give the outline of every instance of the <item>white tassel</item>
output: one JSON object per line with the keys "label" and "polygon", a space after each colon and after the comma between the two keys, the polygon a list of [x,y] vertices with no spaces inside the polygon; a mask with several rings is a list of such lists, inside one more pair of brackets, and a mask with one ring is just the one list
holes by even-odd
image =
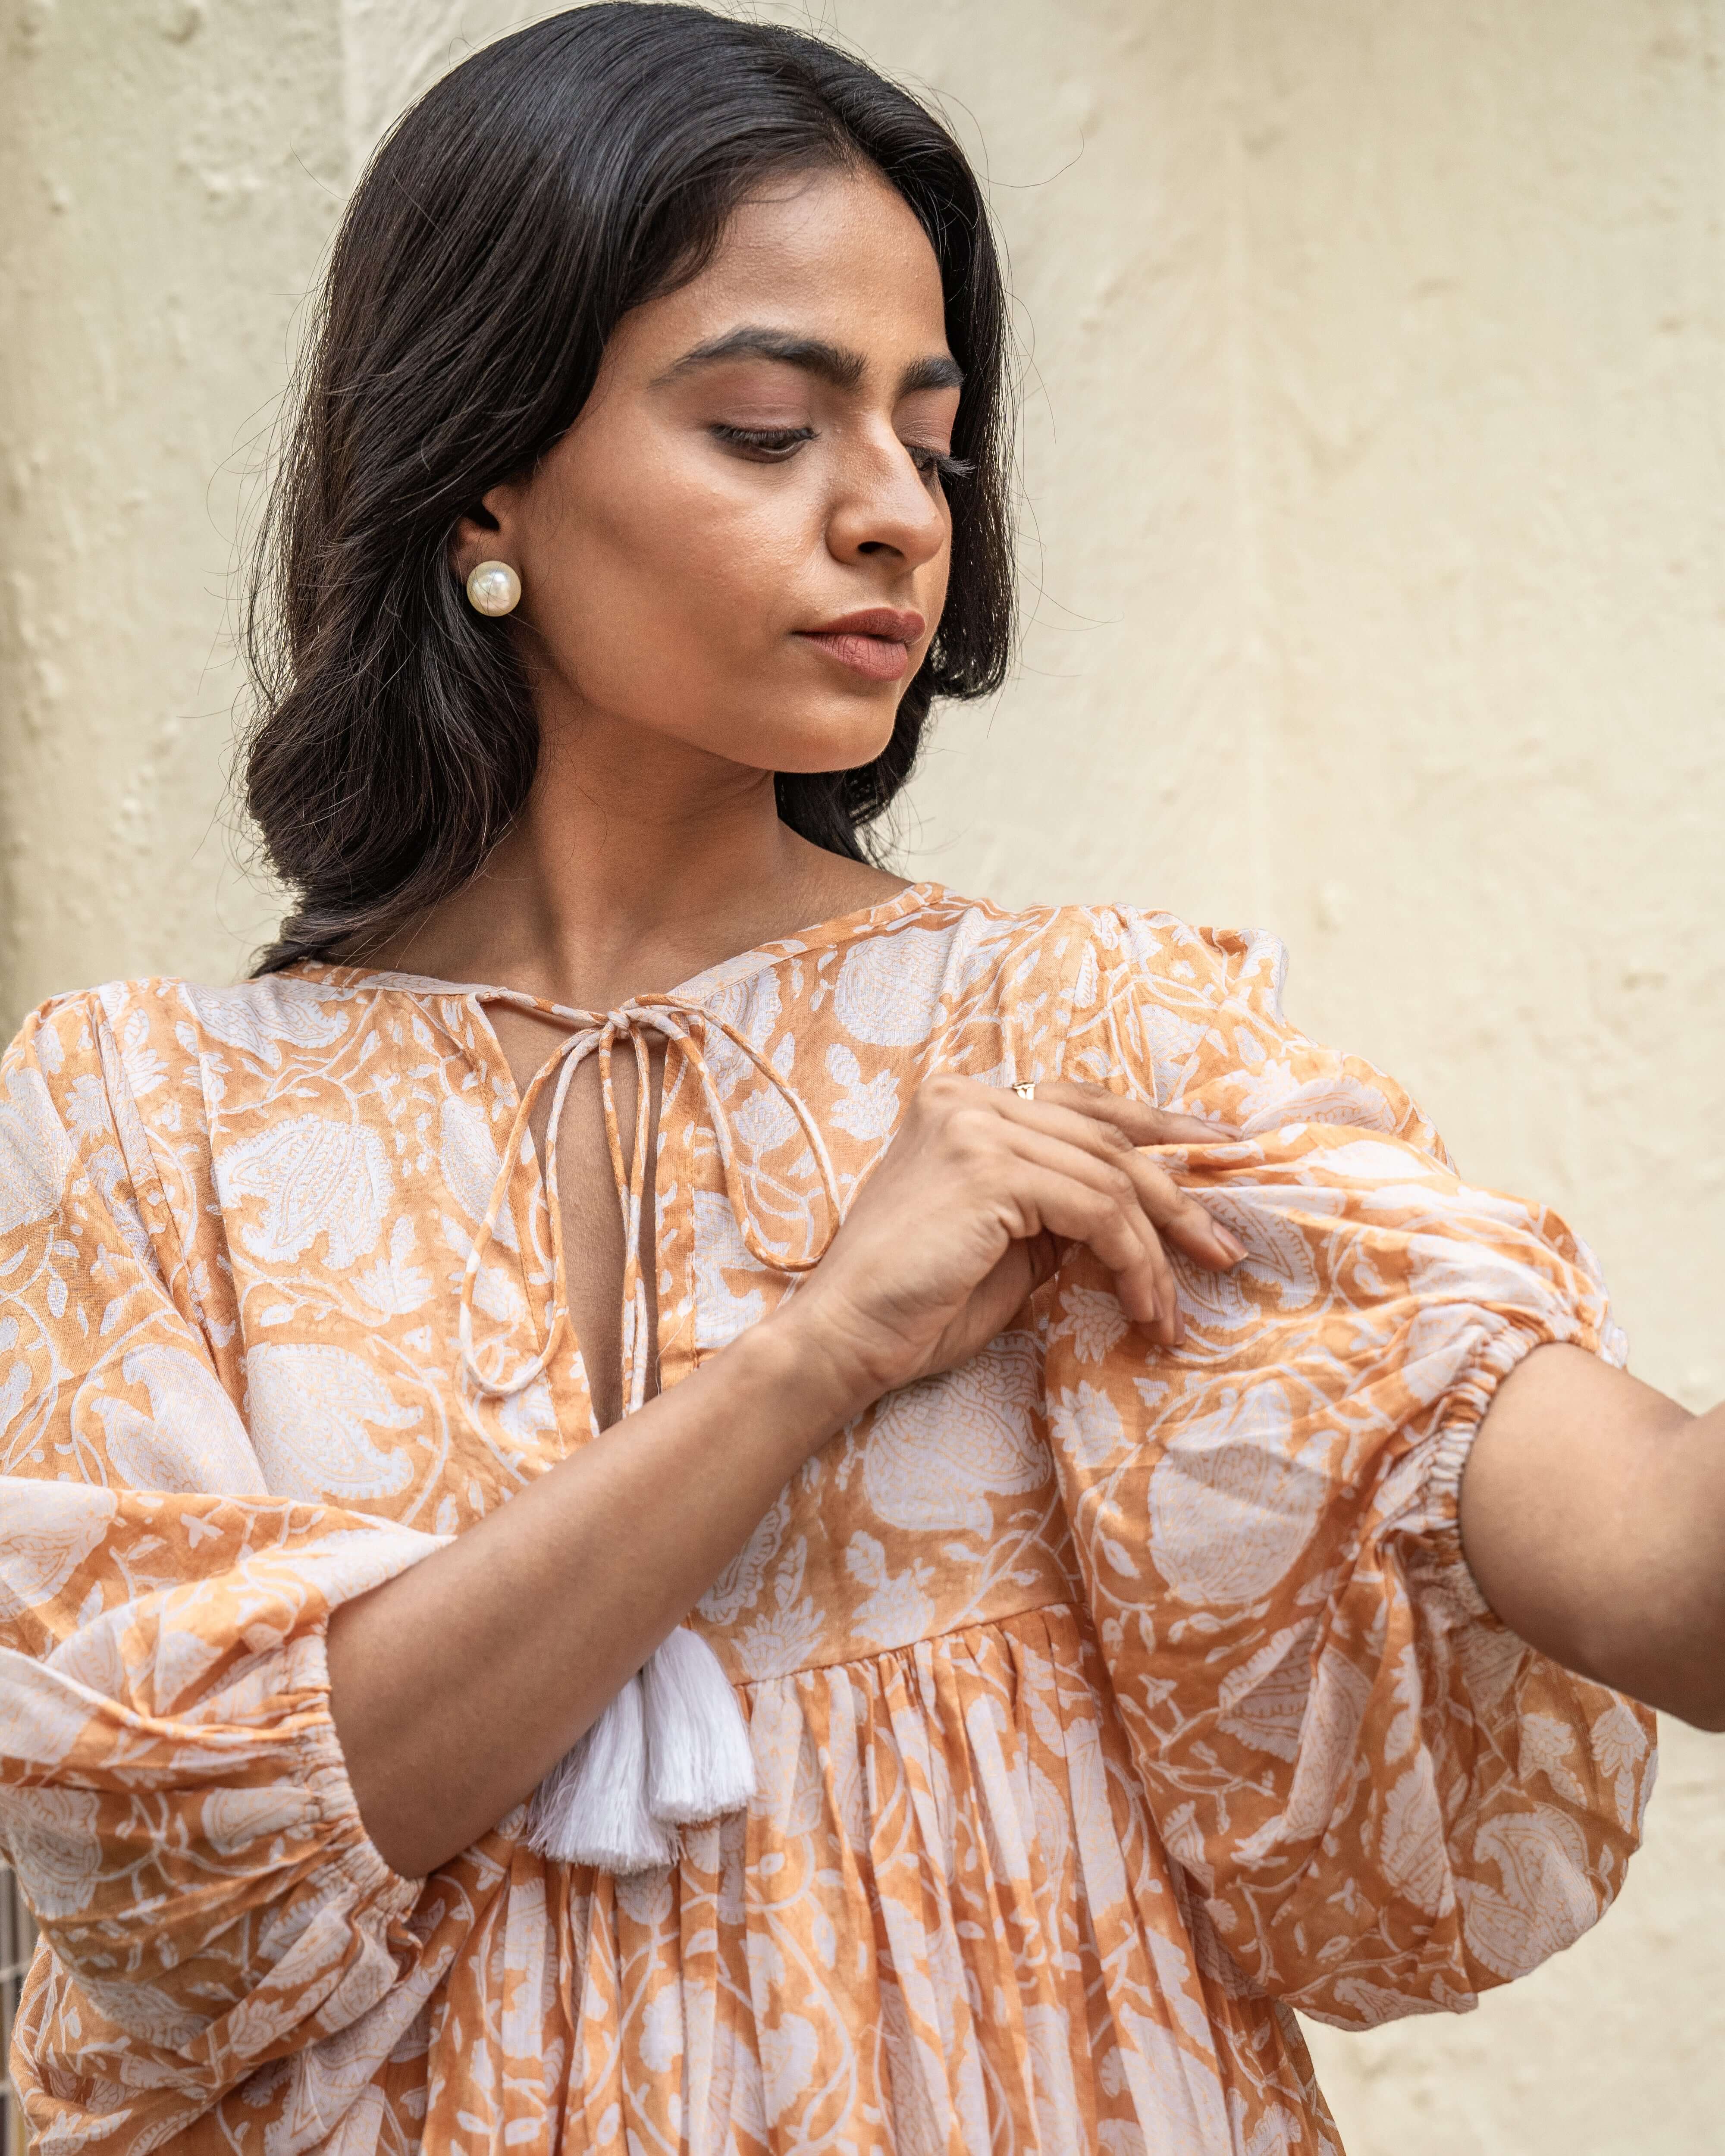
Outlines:
{"label": "white tassel", "polygon": [[622,1876],[670,1864],[678,1854],[678,1837],[655,1821],[647,1803],[647,1767],[642,1682],[639,1677],[630,1679],[536,1792],[529,1817],[528,1846],[559,1861],[590,1865]]}
{"label": "white tassel", "polygon": [[642,1673],[644,1697],[649,1809],[657,1821],[673,1825],[708,1820],[746,1806],[755,1789],[754,1762],[748,1732],[730,1682],[710,1644],[687,1626],[678,1626],[652,1656]]}
{"label": "white tassel", "polygon": [[746,1806],[755,1789],[754,1763],[748,1732],[732,1686],[711,1646],[696,1633],[680,1625],[662,1643],[639,1676],[629,1680],[535,1793],[528,1818],[528,1847],[559,1861],[593,1866],[620,1876],[670,1864],[679,1854],[678,1825],[713,1819]]}

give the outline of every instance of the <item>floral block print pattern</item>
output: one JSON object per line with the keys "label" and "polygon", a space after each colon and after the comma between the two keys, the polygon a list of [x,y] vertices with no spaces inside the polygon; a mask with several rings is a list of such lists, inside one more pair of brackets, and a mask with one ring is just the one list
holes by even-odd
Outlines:
{"label": "floral block print pattern", "polygon": [[150,980],[62,999],[29,1021],[0,1073],[0,1839],[42,1923],[15,2066],[44,2151],[461,2152],[998,2156],[1312,2156],[1337,2148],[1290,2008],[1353,2025],[1468,2005],[1584,1932],[1620,1886],[1653,1774],[1649,1717],[1527,1650],[1484,1609],[1458,1547],[1458,1478],[1495,1384],[1543,1341],[1622,1356],[1589,1254],[1548,1212],[1464,1184],[1407,1097],[1368,1065],[1313,1046],[1283,1020],[1274,942],[1108,909],[1007,914],[921,885],[881,906],[728,963],[677,993],[655,1163],[662,1379],[671,1383],[773,1308],[834,1225],[797,1104],[825,1137],[842,1208],[929,1074],[1099,1079],[1242,1133],[1173,1157],[1251,1251],[1227,1278],[1180,1272],[1189,1338],[1168,1353],[1130,1327],[1095,1265],[1075,1259],[974,1363],[883,1399],[798,1474],[696,1611],[749,1719],[760,1786],[747,1815],[688,1830],[674,1866],[624,1881],[544,1861],[521,1845],[521,1812],[428,1880],[395,1876],[361,1825],[329,1715],[324,1640],[331,1610],[418,1560],[590,1438],[579,1348],[563,1335],[541,1377],[505,1396],[459,1375],[459,1288],[475,1241],[475,1362],[484,1373],[526,1369],[551,1336],[552,1236],[538,1160],[502,1158],[516,1094],[485,1012],[503,993],[319,966],[222,991]]}

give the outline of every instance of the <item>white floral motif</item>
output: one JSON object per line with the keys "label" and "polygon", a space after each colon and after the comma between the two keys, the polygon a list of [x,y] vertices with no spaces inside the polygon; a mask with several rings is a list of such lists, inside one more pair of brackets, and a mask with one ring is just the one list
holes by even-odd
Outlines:
{"label": "white floral motif", "polygon": [[1053,1329],[1055,1337],[1071,1337],[1075,1353],[1082,1362],[1101,1362],[1127,1334],[1127,1322],[1113,1293],[1070,1281],[1061,1286],[1060,1301],[1060,1319]]}
{"label": "white floral motif", "polygon": [[1128,2007],[1122,2009],[1122,2033],[1128,2039],[1120,2055],[1124,2079],[1133,2092],[1138,2118],[1156,2125],[1156,2156],[1210,2156],[1236,2143],[1228,2125],[1225,2100],[1214,2067],[1184,2051],[1168,2029]]}
{"label": "white floral motif", "polygon": [[203,1031],[227,1045],[240,1050],[274,1071],[281,1066],[283,1045],[313,1050],[333,1045],[347,1033],[348,1018],[336,1007],[341,993],[305,983],[268,979],[231,988],[216,988],[188,985],[181,991]]}
{"label": "white floral motif", "polygon": [[501,1400],[497,1408],[498,1423],[506,1436],[518,1445],[528,1445],[538,1434],[557,1430],[558,1424],[556,1406],[550,1387],[541,1379]]}
{"label": "white floral motif", "polygon": [[[702,1009],[737,1031],[758,1051],[763,1049],[778,1022],[783,1007],[780,983],[773,971],[762,971],[747,979],[726,982],[702,998]],[[747,1062],[717,1026],[702,1029],[703,1051],[717,1077],[720,1066],[713,1059],[733,1059],[723,1063],[727,1081],[720,1087],[722,1093],[747,1067]]]}
{"label": "white floral motif", "polygon": [[880,1407],[863,1447],[865,1489],[875,1513],[893,1526],[924,1530],[957,1529],[978,1537],[988,1534],[994,1518],[988,1498],[1034,1491],[1047,1481],[1052,1470],[1049,1455],[1034,1432],[1033,1419],[1039,1387],[1038,1353],[1029,1334],[1004,1333],[973,1360],[938,1378],[922,1381],[888,1396]]}
{"label": "white floral motif", "polygon": [[1238,1127],[1248,1135],[1255,1135],[1294,1122],[1358,1127],[1387,1131],[1395,1127],[1381,1091],[1346,1074],[1302,1083],[1294,1079],[1286,1062],[1264,1065],[1255,1080],[1243,1089]]}
{"label": "white floral motif", "polygon": [[768,1570],[782,1546],[788,1520],[788,1502],[783,1491],[757,1525],[747,1544],[719,1575],[697,1605],[700,1614],[711,1624],[728,1625],[755,1602]]}
{"label": "white floral motif", "polygon": [[853,1623],[864,1638],[882,1649],[911,1644],[926,1635],[935,1620],[936,1605],[927,1591],[935,1574],[932,1565],[917,1559],[904,1572],[894,1573],[888,1570],[884,1548],[878,1539],[863,1532],[852,1536],[845,1548],[845,1567],[851,1575],[874,1590],[853,1612]]}
{"label": "white floral motif", "polygon": [[148,1014],[141,1009],[133,1009],[120,1028],[119,1039],[126,1086],[135,1102],[146,1098],[167,1079],[167,1066],[162,1053],[151,1042]]}
{"label": "white floral motif", "polygon": [[1173,1594],[1188,1604],[1235,1604],[1255,1600],[1285,1577],[1310,1539],[1327,1500],[1328,1486],[1317,1460],[1307,1465],[1296,1442],[1287,1394],[1280,1383],[1260,1383],[1245,1394],[1224,1392],[1216,1411],[1189,1422],[1171,1441],[1150,1482],[1151,1548],[1157,1568]]}
{"label": "white floral motif", "polygon": [[[473,1301],[477,1311],[502,1325],[513,1326],[526,1314],[526,1303],[515,1277],[501,1265],[482,1262],[474,1281]],[[464,1268],[474,1249],[473,1240],[461,1225],[445,1214],[439,1215],[439,1228],[445,1245],[460,1258]],[[449,1285],[459,1289],[463,1275],[460,1269],[449,1276]]]}
{"label": "white floral motif", "polygon": [[130,1178],[123,1156],[118,1146],[109,1142],[98,1147],[88,1158],[88,1170],[93,1182],[100,1188],[117,1232],[137,1262],[157,1280],[161,1279],[161,1270],[148,1230],[133,1200]]}
{"label": "white floral motif", "polygon": [[830,1107],[830,1121],[839,1129],[863,1141],[887,1137],[896,1129],[900,1114],[898,1080],[890,1065],[883,1065],[870,1081],[862,1078],[860,1064],[854,1050],[843,1042],[830,1044],[826,1060],[828,1072],[846,1091]]}
{"label": "white floral motif", "polygon": [[100,1873],[103,1850],[95,1831],[100,1802],[95,1794],[74,1788],[18,1787],[0,1787],[0,1847],[7,1848],[30,1905],[41,1917],[54,1918],[74,1916],[86,1907]]}
{"label": "white floral motif", "polygon": [[1635,1823],[1636,1776],[1648,1756],[1649,1744],[1632,1708],[1620,1701],[1612,1704],[1594,1721],[1589,1731],[1589,1747],[1602,1771],[1613,1779],[1615,1798],[1620,1818],[1626,1827]]}
{"label": "white floral motif", "polygon": [[[1421,1161],[1409,1147],[1379,1140],[1361,1139],[1325,1148],[1315,1156],[1314,1165],[1321,1168],[1326,1177],[1336,1175],[1366,1184],[1386,1182],[1404,1185],[1424,1169],[1431,1178],[1438,1178],[1441,1173],[1435,1161]],[[1425,1193],[1429,1196],[1438,1194],[1435,1188]]]}
{"label": "white floral motif", "polygon": [[71,1087],[65,1116],[66,1127],[79,1142],[86,1144],[100,1141],[112,1133],[113,1122],[105,1086],[101,1078],[90,1072],[75,1079]]}
{"label": "white floral motif", "polygon": [[1088,1473],[1107,1468],[1127,1438],[1121,1414],[1106,1393],[1082,1380],[1075,1389],[1060,1389],[1050,1406],[1050,1434],[1053,1442]]}
{"label": "white floral motif", "polygon": [[793,1140],[801,1140],[801,1129],[793,1109],[781,1091],[758,1083],[757,1089],[730,1111],[732,1136],[747,1152],[766,1154]]}
{"label": "white floral motif", "polygon": [[388,1256],[357,1276],[353,1284],[358,1295],[381,1317],[408,1315],[423,1306],[431,1298],[432,1286],[429,1275],[409,1262],[415,1245],[415,1229],[411,1217],[405,1213],[398,1219],[391,1235]]}
{"label": "white floral motif", "polygon": [[1430,1755],[1422,1751],[1391,1788],[1384,1804],[1379,1843],[1379,1857],[1386,1879],[1420,1912],[1434,1916],[1447,1913],[1455,1900],[1446,1853],[1445,1824],[1435,1784]]}
{"label": "white floral motif", "polygon": [[74,1155],[40,1076],[28,1067],[8,1072],[5,1081],[7,1099],[0,1102],[0,1235],[53,1217],[58,1207],[64,1181],[74,1165]]}
{"label": "white floral motif", "polygon": [[1405,1337],[1404,1372],[1405,1383],[1416,1399],[1428,1404],[1449,1390],[1470,1359],[1478,1353],[1480,1333],[1478,1309],[1466,1304],[1433,1303],[1415,1312]]}
{"label": "white floral motif", "polygon": [[266,1486],[238,1412],[209,1368],[182,1348],[146,1344],[126,1352],[120,1372],[126,1385],[144,1387],[151,1404],[147,1417],[131,1401],[111,1397],[95,1399],[93,1410],[102,1424],[110,1458],[125,1481],[136,1489],[263,1495]]}
{"label": "white floral motif", "polygon": [[1312,1677],[1291,1779],[1288,1784],[1281,1821],[1266,1830],[1266,1840],[1274,1843],[1316,1835],[1327,1827],[1358,1758],[1360,1732],[1371,1690],[1369,1677],[1335,1645],[1327,1645],[1318,1657]]}
{"label": "white floral motif", "polygon": [[834,1010],[840,1023],[855,1040],[870,1045],[885,1047],[920,1045],[931,1032],[953,940],[950,931],[906,927],[891,934],[858,940],[851,946],[839,968],[834,993]]}
{"label": "white floral motif", "polygon": [[146,2044],[167,2051],[176,2050],[195,2040],[205,2025],[202,2017],[188,2011],[162,1986],[134,1978],[86,1979],[82,1988],[99,2013]]}
{"label": "white floral motif", "polygon": [[1474,1856],[1497,1867],[1501,1886],[1482,1875],[1460,1881],[1464,1933],[1470,1949],[1491,1971],[1508,1980],[1524,1974],[1589,1928],[1599,1913],[1599,1904],[1588,1876],[1586,1846],[1579,1830],[1567,1817],[1548,1807],[1486,1822],[1475,1839]]}
{"label": "white floral motif", "polygon": [[290,1783],[256,1788],[217,1789],[203,1799],[202,1816],[204,1835],[213,1849],[228,1856],[262,1843],[296,1826],[304,1830],[315,1823],[316,1802],[310,1793]]}
{"label": "white floral motif", "polygon": [[28,1512],[8,1522],[0,1544],[0,1620],[12,1620],[54,1600],[80,1564],[103,1540],[117,1512],[117,1501],[108,1490],[58,1482],[30,1485]]}
{"label": "white floral motif", "polygon": [[814,2029],[804,2017],[787,2013],[777,2026],[761,2029],[759,2035],[759,2047],[768,2122],[777,2122],[804,2092],[819,2050]]}
{"label": "white floral motif", "polygon": [[1118,1910],[1128,1899],[1128,1881],[1111,1807],[1106,1769],[1098,1724],[1082,1719],[1068,1727],[1066,1740],[1071,1817],[1087,1903],[1098,1914]]}
{"label": "white floral motif", "polygon": [[1278,1632],[1243,1666],[1224,1680],[1219,1690],[1219,1727],[1256,1750],[1292,1763],[1297,1757],[1312,1679],[1308,1657],[1318,1629],[1314,1619]]}
{"label": "white floral motif", "polygon": [[382,1141],[375,1130],[358,1122],[305,1115],[270,1125],[216,1158],[218,1184],[223,1206],[239,1216],[247,1197],[263,1199],[262,1218],[239,1226],[239,1240],[253,1256],[265,1262],[297,1260],[324,1235],[330,1265],[343,1269],[370,1251],[378,1239],[392,1180]]}
{"label": "white floral motif", "polygon": [[1055,2150],[1069,2139],[1074,2122],[1082,2116],[1075,2080],[1070,2030],[1065,2015],[1053,2006],[1028,2008],[1023,2015],[1032,2070],[1032,2081],[1042,2147]]}
{"label": "white floral motif", "polygon": [[762,1270],[745,1245],[729,1199],[724,1194],[698,1190],[692,1194],[695,1271],[696,1281],[696,1345],[703,1348],[723,1347],[765,1315],[765,1296],[758,1288],[735,1293],[726,1276],[736,1272],[761,1276]]}
{"label": "white floral motif", "polygon": [[[1579,1804],[1586,1801],[1586,1792],[1574,1768],[1574,1739],[1570,1727],[1555,1717],[1535,1712],[1528,1713],[1522,1722],[1519,1763],[1520,1774],[1530,1782],[1535,1774],[1543,1773],[1557,1795]],[[1637,1727],[1635,1734],[1639,1743],[1641,1734]]]}
{"label": "white floral motif", "polygon": [[1189,1323],[1212,1331],[1237,1333],[1261,1321],[1266,1304],[1271,1298],[1283,1312],[1306,1308],[1317,1295],[1317,1277],[1301,1227],[1281,1217],[1286,1210],[1296,1209],[1306,1216],[1336,1208],[1340,1194],[1307,1188],[1288,1190],[1235,1182],[1205,1195],[1206,1208],[1248,1247],[1246,1260],[1224,1272],[1213,1272],[1195,1265],[1178,1250],[1170,1253],[1182,1312]]}
{"label": "white floral motif", "polygon": [[640,2047],[643,2061],[654,2072],[666,2072],[682,2056],[684,2037],[681,1993],[675,1988],[667,1988],[649,2002],[642,2018]]}
{"label": "white floral motif", "polygon": [[411,1460],[402,1451],[380,1452],[367,1435],[367,1426],[408,1430],[421,1421],[421,1411],[398,1406],[388,1389],[359,1357],[330,1346],[254,1346],[245,1357],[249,1417],[254,1445],[271,1491],[299,1497],[353,1499],[388,1496],[405,1488],[413,1473]]}
{"label": "white floral motif", "polygon": [[[439,1160],[443,1179],[462,1209],[476,1224],[484,1219],[501,1168],[501,1158],[483,1111],[474,1100],[464,1095],[447,1094],[439,1108]],[[518,1247],[512,1210],[506,1199],[501,1204],[493,1230],[495,1242],[511,1252]]]}
{"label": "white floral motif", "polygon": [[732,1637],[732,1650],[739,1665],[751,1679],[760,1679],[783,1676],[803,1667],[817,1651],[824,1636],[825,1619],[809,1595],[798,1594],[803,1568],[801,1551],[795,1568],[781,1573],[775,1583],[772,1604]]}

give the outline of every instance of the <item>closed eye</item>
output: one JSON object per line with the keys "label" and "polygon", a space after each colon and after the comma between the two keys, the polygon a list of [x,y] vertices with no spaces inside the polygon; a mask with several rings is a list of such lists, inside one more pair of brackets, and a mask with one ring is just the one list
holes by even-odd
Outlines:
{"label": "closed eye", "polygon": [[[807,427],[791,429],[749,429],[726,423],[715,423],[709,430],[715,439],[755,460],[774,463],[787,461],[804,444],[816,438],[816,430]],[[938,477],[942,482],[965,479],[975,470],[973,463],[921,444],[906,443],[903,445],[919,474],[927,480]]]}
{"label": "closed eye", "polygon": [[784,429],[748,429],[717,422],[710,430],[716,439],[762,461],[777,462],[787,460],[805,443],[816,438],[814,430],[809,428]]}
{"label": "closed eye", "polygon": [[905,446],[917,470],[926,480],[937,477],[943,482],[963,479],[970,475],[975,469],[973,462],[915,443],[906,443]]}

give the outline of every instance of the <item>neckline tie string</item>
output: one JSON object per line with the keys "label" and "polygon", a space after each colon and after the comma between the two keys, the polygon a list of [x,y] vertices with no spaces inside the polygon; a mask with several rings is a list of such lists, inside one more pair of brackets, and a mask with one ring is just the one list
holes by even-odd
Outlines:
{"label": "neckline tie string", "polygon": [[[837,1180],[824,1139],[808,1106],[765,1055],[737,1028],[701,1004],[668,994],[645,994],[608,1014],[571,1013],[578,1025],[536,1071],[520,1100],[480,1227],[468,1249],[460,1288],[458,1326],[463,1410],[473,1420],[467,1392],[505,1400],[517,1396],[545,1373],[570,1322],[567,1291],[559,1176],[559,1138],[568,1091],[576,1072],[590,1055],[598,1055],[605,1126],[626,1248],[622,1300],[622,1362],[627,1381],[626,1414],[637,1411],[645,1399],[649,1345],[640,1229],[647,1173],[651,1068],[649,1040],[655,1034],[681,1051],[700,1079],[715,1132],[727,1197],[747,1251],[764,1269],[801,1276],[824,1258],[841,1222]],[[547,1133],[545,1175],[553,1259],[552,1309],[539,1353],[506,1378],[490,1378],[480,1367],[472,1338],[475,1287],[524,1146],[531,1143],[531,1118],[539,1096],[555,1075],[557,1081]],[[733,1133],[701,1038],[714,1029],[726,1038],[790,1109],[814,1158],[828,1212],[827,1230],[812,1255],[792,1260],[764,1249],[745,1201]],[[613,1057],[619,1040],[629,1040],[637,1069],[638,1099],[634,1142],[625,1162],[616,1106]]]}

